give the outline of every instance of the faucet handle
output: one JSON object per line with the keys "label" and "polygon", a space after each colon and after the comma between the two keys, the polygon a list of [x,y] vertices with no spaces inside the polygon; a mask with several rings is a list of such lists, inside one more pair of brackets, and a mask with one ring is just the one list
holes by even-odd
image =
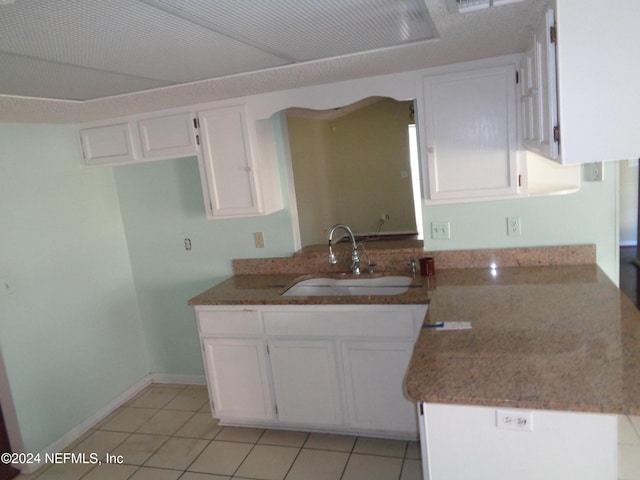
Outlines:
{"label": "faucet handle", "polygon": [[417,273],[417,261],[413,258],[411,258],[409,262],[406,263],[410,266],[410,270],[413,274]]}

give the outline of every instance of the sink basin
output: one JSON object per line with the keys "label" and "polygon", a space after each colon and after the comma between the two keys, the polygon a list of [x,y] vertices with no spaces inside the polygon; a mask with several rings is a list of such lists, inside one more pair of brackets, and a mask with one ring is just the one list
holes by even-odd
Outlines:
{"label": "sink basin", "polygon": [[390,295],[398,295],[406,292],[412,282],[412,278],[403,276],[384,276],[386,277],[366,278],[350,278],[346,279],[326,278],[316,278],[300,281],[283,293],[283,296],[351,296]]}

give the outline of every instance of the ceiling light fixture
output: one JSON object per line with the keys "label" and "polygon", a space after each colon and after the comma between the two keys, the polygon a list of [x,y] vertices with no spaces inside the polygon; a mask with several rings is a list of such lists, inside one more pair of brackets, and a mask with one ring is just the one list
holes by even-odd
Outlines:
{"label": "ceiling light fixture", "polygon": [[524,0],[445,0],[448,11],[453,14],[456,13],[466,13],[480,10],[488,8],[492,6],[499,6],[519,2]]}

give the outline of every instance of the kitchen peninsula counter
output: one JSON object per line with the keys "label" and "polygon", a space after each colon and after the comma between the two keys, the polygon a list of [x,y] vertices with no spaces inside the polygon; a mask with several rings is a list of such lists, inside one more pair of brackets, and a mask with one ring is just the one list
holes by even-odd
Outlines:
{"label": "kitchen peninsula counter", "polygon": [[423,328],[417,341],[406,379],[407,392],[416,402],[620,414],[640,414],[640,314],[631,300],[622,293],[596,265],[592,264],[517,268],[443,270],[436,275],[436,288],[432,290],[426,323],[461,321],[471,323],[472,329],[447,331]]}
{"label": "kitchen peninsula counter", "polygon": [[424,327],[417,341],[406,379],[407,393],[417,402],[626,414],[640,414],[640,314],[633,304],[595,264],[554,266],[456,269],[439,270],[434,277],[415,276],[412,285],[405,294],[390,296],[366,296],[286,297],[281,294],[294,283],[312,275],[288,274],[236,275],[191,299],[189,305],[227,305],[430,304],[425,323],[471,321],[472,330],[442,331]]}

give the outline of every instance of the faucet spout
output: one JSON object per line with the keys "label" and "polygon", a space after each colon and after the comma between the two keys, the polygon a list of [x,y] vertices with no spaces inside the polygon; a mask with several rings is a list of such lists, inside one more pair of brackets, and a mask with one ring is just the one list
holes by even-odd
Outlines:
{"label": "faucet spout", "polygon": [[333,265],[337,263],[336,257],[332,249],[333,236],[336,230],[341,229],[346,231],[352,244],[352,264],[351,269],[352,273],[357,275],[360,274],[360,262],[357,250],[357,245],[352,231],[347,225],[343,224],[337,224],[332,226],[329,232],[329,263]]}

